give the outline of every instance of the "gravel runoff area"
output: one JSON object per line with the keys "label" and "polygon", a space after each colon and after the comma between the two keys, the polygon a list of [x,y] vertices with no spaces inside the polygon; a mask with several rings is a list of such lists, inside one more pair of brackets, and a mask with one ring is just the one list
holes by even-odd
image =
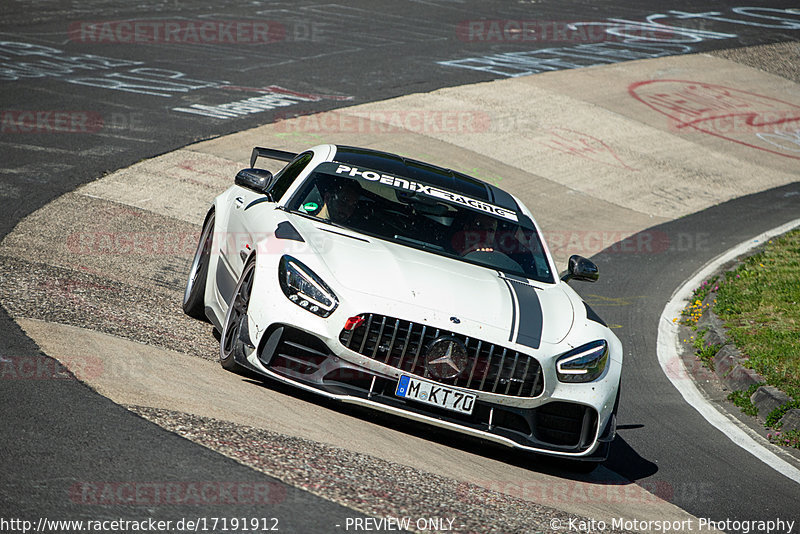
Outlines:
{"label": "gravel runoff area", "polygon": [[0,255],[0,269],[3,273],[3,282],[0,286],[0,303],[15,317],[37,319],[85,328],[210,360],[218,359],[219,346],[213,334],[211,325],[188,318],[180,309],[182,292],[165,288],[161,291],[144,289],[106,278],[98,274]]}
{"label": "gravel runoff area", "polygon": [[734,61],[765,72],[786,78],[800,84],[800,42],[794,41],[749,47],[727,49],[710,52],[711,55]]}
{"label": "gravel runoff area", "polygon": [[551,532],[554,520],[567,528],[571,520],[580,526],[581,533],[602,532],[606,534],[631,531],[616,530],[606,523],[604,530],[599,522],[567,514],[553,508],[445,477],[436,475],[362,454],[300,438],[291,437],[265,430],[178,412],[137,406],[127,406],[129,410],[166,429],[284,482],[362,513],[376,517],[409,517],[413,519],[431,517],[454,518],[454,531],[461,533],[516,533]]}

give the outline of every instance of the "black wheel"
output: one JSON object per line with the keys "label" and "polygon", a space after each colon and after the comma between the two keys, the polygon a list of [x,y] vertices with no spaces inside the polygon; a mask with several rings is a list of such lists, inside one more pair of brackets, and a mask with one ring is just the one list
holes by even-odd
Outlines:
{"label": "black wheel", "polygon": [[206,321],[204,300],[206,281],[209,268],[215,217],[213,211],[205,222],[191,266],[183,300],[183,312],[194,318]]}
{"label": "black wheel", "polygon": [[239,338],[243,328],[246,329],[247,314],[255,270],[255,259],[250,259],[245,266],[236,287],[232,301],[227,311],[220,339],[220,362],[223,368],[230,371],[239,372],[244,370],[235,360],[235,356],[244,356],[244,342]]}

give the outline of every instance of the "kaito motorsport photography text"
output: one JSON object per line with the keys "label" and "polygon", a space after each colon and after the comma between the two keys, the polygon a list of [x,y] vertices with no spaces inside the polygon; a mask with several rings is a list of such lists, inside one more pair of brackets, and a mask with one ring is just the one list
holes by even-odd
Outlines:
{"label": "kaito motorsport photography text", "polygon": [[648,520],[617,518],[613,518],[610,523],[605,521],[573,517],[566,519],[553,517],[550,521],[550,526],[554,531],[573,532],[604,531],[609,529],[645,532],[709,532],[713,531],[736,532],[743,534],[793,534],[795,525],[795,520],[786,521],[778,518],[765,520],[735,520],[731,519],[717,520],[706,518],[692,518],[680,520]]}

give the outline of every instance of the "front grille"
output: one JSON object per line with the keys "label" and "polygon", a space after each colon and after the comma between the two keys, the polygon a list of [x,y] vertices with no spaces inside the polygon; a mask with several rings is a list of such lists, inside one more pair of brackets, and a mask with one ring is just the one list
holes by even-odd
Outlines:
{"label": "front grille", "polygon": [[[350,331],[342,330],[339,339],[348,349],[406,372],[432,379],[441,383],[467,389],[521,397],[536,397],[542,393],[544,386],[540,364],[535,358],[511,349],[448,331],[409,321],[376,314],[362,314],[365,320],[364,324]],[[425,365],[425,349],[434,340],[443,336],[452,336],[461,341],[467,349],[469,363],[459,375],[450,379],[441,379],[428,376]]]}

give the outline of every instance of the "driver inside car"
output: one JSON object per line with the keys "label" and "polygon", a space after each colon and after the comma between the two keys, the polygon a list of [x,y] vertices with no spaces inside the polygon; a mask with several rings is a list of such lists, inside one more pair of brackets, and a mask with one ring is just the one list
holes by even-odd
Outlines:
{"label": "driver inside car", "polygon": [[494,252],[495,248],[495,237],[498,226],[498,222],[495,218],[485,215],[475,213],[454,222],[455,232],[452,239],[452,245],[455,252],[461,256],[474,252]]}
{"label": "driver inside car", "polygon": [[357,206],[357,203],[362,193],[362,187],[356,181],[344,179],[334,182],[326,187],[322,195],[323,203],[319,210],[315,215],[320,218],[328,220],[334,223],[343,224],[347,222],[353,215]]}

